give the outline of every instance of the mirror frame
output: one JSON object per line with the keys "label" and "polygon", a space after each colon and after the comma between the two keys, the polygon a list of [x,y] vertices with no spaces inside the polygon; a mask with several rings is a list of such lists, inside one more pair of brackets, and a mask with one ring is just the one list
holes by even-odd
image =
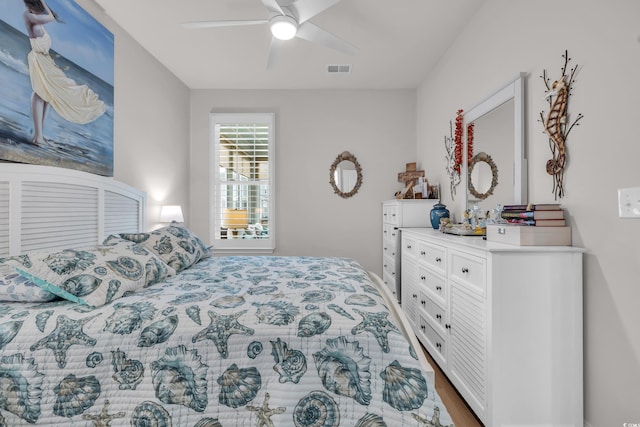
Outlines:
{"label": "mirror frame", "polygon": [[[484,152],[478,152],[473,158],[469,167],[468,180],[468,187],[469,191],[472,195],[480,200],[483,200],[492,195],[495,188],[498,184],[498,170],[496,165],[491,156]],[[490,187],[486,192],[480,193],[474,186],[472,180],[472,172],[474,167],[481,162],[487,163],[490,168],[492,175],[492,179]]]}
{"label": "mirror frame", "polygon": [[468,184],[468,176],[467,125],[507,102],[513,99],[514,103],[514,156],[513,171],[514,175],[513,190],[513,200],[506,204],[527,204],[528,193],[527,170],[527,162],[525,149],[524,84],[526,73],[521,73],[518,77],[483,101],[468,110],[464,113],[463,160],[461,174],[461,194],[465,196],[459,198],[459,210],[460,216],[466,211],[469,191]]}
{"label": "mirror frame", "polygon": [[[345,151],[338,155],[330,167],[330,183],[334,190],[334,193],[338,194],[341,198],[348,198],[353,196],[357,193],[363,182],[363,178],[362,169],[358,161],[354,155],[347,151]],[[337,187],[335,180],[335,173],[339,163],[343,161],[349,161],[354,163],[357,174],[357,179],[353,189],[348,192],[344,192]]]}

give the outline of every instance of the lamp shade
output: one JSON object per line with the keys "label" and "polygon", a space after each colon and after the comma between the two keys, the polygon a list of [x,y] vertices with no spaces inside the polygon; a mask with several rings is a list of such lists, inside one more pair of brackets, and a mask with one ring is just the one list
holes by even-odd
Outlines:
{"label": "lamp shade", "polygon": [[184,222],[184,219],[181,207],[180,205],[164,205],[161,207],[160,218],[160,222],[170,222],[175,221],[180,222]]}
{"label": "lamp shade", "polygon": [[223,223],[223,227],[231,229],[244,229],[248,227],[248,211],[245,209],[233,209],[225,208],[224,212]]}

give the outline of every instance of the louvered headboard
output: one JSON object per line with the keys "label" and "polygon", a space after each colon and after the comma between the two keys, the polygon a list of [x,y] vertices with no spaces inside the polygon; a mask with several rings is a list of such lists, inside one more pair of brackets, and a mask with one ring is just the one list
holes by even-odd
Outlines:
{"label": "louvered headboard", "polygon": [[145,193],[113,179],[74,170],[44,166],[0,163],[0,257],[16,255],[35,250],[46,250],[90,246],[102,242],[107,235],[122,232],[140,232],[144,230]]}

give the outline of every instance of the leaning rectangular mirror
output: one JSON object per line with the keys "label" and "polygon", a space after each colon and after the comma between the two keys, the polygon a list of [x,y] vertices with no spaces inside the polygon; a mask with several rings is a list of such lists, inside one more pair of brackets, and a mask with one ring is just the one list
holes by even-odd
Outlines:
{"label": "leaning rectangular mirror", "polygon": [[[497,204],[527,204],[527,167],[525,151],[524,126],[524,72],[519,77],[469,110],[464,113],[464,158],[461,173],[461,194],[465,195],[459,202],[459,212],[461,213],[475,204],[479,206],[482,214],[495,208]],[[467,158],[469,154],[468,145],[471,140],[472,156],[470,163]]]}

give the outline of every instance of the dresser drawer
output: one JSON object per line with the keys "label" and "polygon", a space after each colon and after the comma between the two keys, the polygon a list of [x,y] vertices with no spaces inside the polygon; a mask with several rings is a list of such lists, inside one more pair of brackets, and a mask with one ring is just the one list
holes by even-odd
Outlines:
{"label": "dresser drawer", "polygon": [[383,237],[384,239],[394,243],[397,241],[397,237],[399,233],[399,231],[395,226],[388,224],[384,224],[383,227]]}
{"label": "dresser drawer", "polygon": [[441,326],[444,330],[446,322],[446,309],[436,302],[428,295],[422,290],[419,293],[419,301],[421,309],[432,319],[432,321]]}
{"label": "dresser drawer", "polygon": [[408,238],[406,234],[403,234],[402,243],[402,253],[408,257],[415,258],[417,251],[416,252],[417,245],[416,240],[410,237],[409,236]]}
{"label": "dresser drawer", "polygon": [[398,207],[396,206],[384,206],[383,209],[383,222],[387,224],[392,224],[390,225],[398,226],[399,224]]}
{"label": "dresser drawer", "polygon": [[418,269],[418,275],[419,283],[424,287],[428,289],[435,295],[440,298],[443,303],[446,301],[447,293],[447,289],[446,282],[444,276],[441,276],[424,267],[419,266]]}
{"label": "dresser drawer", "polygon": [[387,273],[391,275],[395,278],[396,270],[396,262],[394,257],[390,257],[385,255],[384,257],[383,255],[383,272]]}
{"label": "dresser drawer", "polygon": [[417,252],[418,260],[427,265],[444,274],[446,270],[446,248],[436,245],[429,244],[424,242],[419,242],[418,245]]}
{"label": "dresser drawer", "polygon": [[442,360],[440,361],[446,360],[447,341],[436,330],[425,317],[423,314],[419,314],[418,317],[419,332],[427,341],[427,347],[435,350],[438,354],[432,354],[433,357]]}
{"label": "dresser drawer", "polygon": [[387,240],[383,240],[383,257],[386,257],[395,258],[396,254],[398,253],[398,249],[396,247],[396,242],[394,241]]}
{"label": "dresser drawer", "polygon": [[477,291],[484,295],[486,288],[486,259],[460,252],[451,252],[450,264],[451,266],[449,277],[454,280],[469,285]]}
{"label": "dresser drawer", "polygon": [[389,256],[392,254],[384,254],[383,257],[383,270],[386,271],[396,271],[396,257],[393,256]]}
{"label": "dresser drawer", "polygon": [[395,295],[397,294],[396,281],[395,274],[392,274],[386,270],[383,272],[383,276],[382,278],[384,283],[388,288],[391,292],[391,293]]}

